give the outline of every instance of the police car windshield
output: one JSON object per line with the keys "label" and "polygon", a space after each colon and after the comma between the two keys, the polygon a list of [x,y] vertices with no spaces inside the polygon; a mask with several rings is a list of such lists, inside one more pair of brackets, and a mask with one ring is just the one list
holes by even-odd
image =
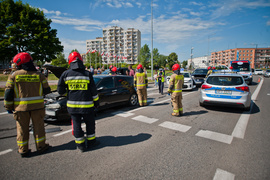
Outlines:
{"label": "police car windshield", "polygon": [[208,78],[206,82],[209,83],[207,84],[222,86],[234,86],[243,84],[243,79],[240,77],[224,76],[211,76],[209,77]]}
{"label": "police car windshield", "polygon": [[237,64],[239,63],[233,63],[231,64],[234,70],[246,71],[250,71],[250,68],[249,63]]}

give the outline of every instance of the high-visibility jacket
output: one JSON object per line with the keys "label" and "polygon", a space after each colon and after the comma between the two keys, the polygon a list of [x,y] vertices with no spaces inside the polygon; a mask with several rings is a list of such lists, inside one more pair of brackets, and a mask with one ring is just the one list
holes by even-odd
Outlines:
{"label": "high-visibility jacket", "polygon": [[174,74],[171,75],[169,82],[169,87],[168,92],[170,92],[174,95],[180,95],[182,92],[182,88],[184,81],[184,76],[180,74],[181,75],[178,75],[174,73]]}
{"label": "high-visibility jacket", "polygon": [[59,94],[65,94],[67,91],[67,109],[70,114],[89,114],[89,109],[94,107],[94,103],[97,102],[98,104],[99,97],[97,92],[95,83],[93,79],[92,73],[86,70],[81,68],[77,69],[72,69],[72,66],[71,69],[66,70],[61,76],[58,83],[58,89],[57,89]]}
{"label": "high-visibility jacket", "polygon": [[148,86],[148,82],[147,75],[143,72],[136,72],[134,76],[134,87],[136,87],[138,89],[142,89],[147,87]]}
{"label": "high-visibility jacket", "polygon": [[10,75],[6,83],[5,96],[4,104],[7,110],[24,111],[28,111],[40,109],[44,108],[44,100],[43,95],[47,94],[51,91],[47,81],[44,75],[36,71],[27,71],[23,69],[16,71]]}
{"label": "high-visibility jacket", "polygon": [[162,74],[161,77],[157,78],[160,80],[162,81],[160,82],[164,82],[165,80],[164,76],[165,78],[165,73],[164,72],[160,73]]}

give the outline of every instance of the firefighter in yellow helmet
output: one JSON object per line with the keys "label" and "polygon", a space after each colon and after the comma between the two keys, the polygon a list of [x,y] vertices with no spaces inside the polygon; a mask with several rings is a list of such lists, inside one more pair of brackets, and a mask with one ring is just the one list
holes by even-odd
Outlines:
{"label": "firefighter in yellow helmet", "polygon": [[44,120],[45,112],[44,101],[43,96],[51,92],[50,88],[46,79],[44,75],[37,71],[33,63],[33,58],[27,53],[23,52],[16,55],[13,59],[13,63],[15,63],[18,70],[14,72],[9,76],[6,84],[5,93],[5,98],[4,104],[9,114],[13,113],[14,119],[16,120],[17,130],[17,143],[19,148],[18,151],[22,157],[27,157],[30,152],[28,144],[29,138],[29,126],[30,120],[31,118],[34,130],[34,137],[37,150],[39,153],[43,153],[49,148],[49,144],[44,143],[46,139],[45,135]]}
{"label": "firefighter in yellow helmet", "polygon": [[137,90],[138,97],[139,101],[139,105],[142,106],[146,106],[147,104],[147,91],[146,89],[148,85],[148,81],[147,76],[143,71],[143,67],[140,63],[137,67],[137,71],[134,76],[134,86]]}
{"label": "firefighter in yellow helmet", "polygon": [[182,88],[184,81],[184,77],[180,72],[180,65],[178,64],[174,64],[172,67],[172,69],[174,73],[171,75],[169,83],[168,93],[171,93],[171,100],[173,107],[173,111],[172,116],[176,116],[183,115],[182,97]]}

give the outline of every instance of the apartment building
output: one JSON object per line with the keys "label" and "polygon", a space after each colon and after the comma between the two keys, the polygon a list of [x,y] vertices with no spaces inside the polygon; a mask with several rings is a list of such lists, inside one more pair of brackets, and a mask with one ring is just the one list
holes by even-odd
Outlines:
{"label": "apartment building", "polygon": [[270,48],[237,48],[233,49],[230,49],[222,51],[214,52],[211,53],[211,57],[210,66],[229,66],[230,62],[236,60],[249,60],[251,64],[251,68],[269,68],[270,64]]}
{"label": "apartment building", "polygon": [[105,63],[121,63],[134,64],[138,63],[138,58],[141,46],[141,33],[140,31],[133,28],[129,28],[125,31],[123,28],[116,26],[111,26],[113,27],[103,29],[103,37],[99,37],[95,39],[89,40],[86,41],[86,47],[87,51],[91,51],[95,50],[103,54],[102,58],[102,62]]}

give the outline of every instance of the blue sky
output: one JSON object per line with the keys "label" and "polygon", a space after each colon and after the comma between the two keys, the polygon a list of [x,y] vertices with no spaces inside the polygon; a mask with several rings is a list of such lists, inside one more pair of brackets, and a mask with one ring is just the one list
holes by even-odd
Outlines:
{"label": "blue sky", "polygon": [[[154,40],[153,47],[158,49],[160,54],[168,55],[174,51],[178,56],[179,61],[187,60],[190,56],[192,46],[193,48],[193,57],[198,57],[206,55],[211,52],[234,48],[254,48],[256,43],[259,48],[266,47],[270,47],[270,0],[212,0],[208,1],[170,0],[153,0],[153,14]],[[151,50],[151,0],[80,0],[76,1],[72,0],[23,0],[22,2],[27,3],[34,7],[39,8],[44,11],[46,17],[52,20],[51,27],[57,30],[57,35],[64,47],[64,51],[66,59],[72,49],[78,49],[80,53],[86,53],[86,40],[98,37],[102,37],[102,29],[108,27],[116,25],[125,29],[130,28],[138,29],[141,31],[142,45],[148,44]]]}

